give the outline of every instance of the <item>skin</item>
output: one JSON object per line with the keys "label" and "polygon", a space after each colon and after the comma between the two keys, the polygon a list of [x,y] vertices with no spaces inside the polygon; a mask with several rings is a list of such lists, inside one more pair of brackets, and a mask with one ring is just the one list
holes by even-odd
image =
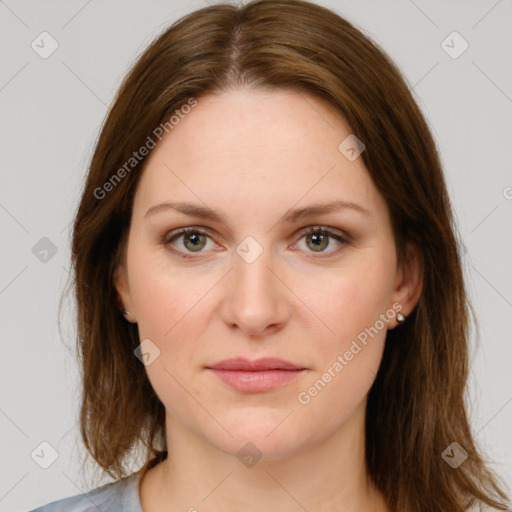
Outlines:
{"label": "skin", "polygon": [[[366,398],[381,361],[387,330],[398,326],[394,316],[308,404],[299,403],[298,394],[309,389],[350,346],[354,339],[397,302],[406,316],[412,311],[421,293],[421,257],[411,245],[406,266],[397,267],[396,249],[387,205],[373,184],[361,157],[350,162],[337,147],[352,132],[342,117],[320,100],[297,92],[236,89],[201,97],[197,105],[159,144],[149,156],[135,196],[125,260],[116,271],[116,287],[123,306],[130,312],[126,320],[137,323],[141,340],[149,338],[161,353],[146,369],[149,380],[165,408],[169,458],[148,472],[140,485],[140,499],[145,512],[179,510],[224,511],[387,511],[382,495],[367,482],[364,460],[364,426]],[[233,356],[282,358],[307,368],[297,379],[269,392],[249,394],[233,390],[203,367]],[[348,208],[287,223],[281,219],[288,209],[341,199],[359,204],[370,212],[367,216]],[[211,208],[225,216],[225,223],[193,217],[168,208],[144,217],[150,207],[165,201],[187,201]],[[327,227],[350,236],[349,243],[338,242],[333,236],[321,241],[319,253],[312,238],[303,232],[307,226]],[[188,242],[183,235],[166,245],[160,240],[179,227],[202,227],[208,235]],[[250,235],[264,251],[249,264],[235,250]],[[252,468],[242,464],[236,453],[249,441],[263,454]]]}

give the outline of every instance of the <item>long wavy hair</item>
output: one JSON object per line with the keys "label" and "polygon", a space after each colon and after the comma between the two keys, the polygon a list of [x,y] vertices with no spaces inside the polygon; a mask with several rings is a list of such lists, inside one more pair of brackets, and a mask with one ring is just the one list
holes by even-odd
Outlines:
{"label": "long wavy hair", "polygon": [[[384,495],[391,511],[461,512],[481,502],[505,511],[507,498],[501,482],[477,448],[468,419],[466,389],[468,374],[469,320],[475,317],[463,279],[461,247],[436,145],[427,124],[401,72],[379,46],[347,20],[329,9],[301,0],[256,0],[241,6],[219,4],[191,12],[167,28],[145,49],[124,79],[101,128],[81,194],[72,232],[72,274],[77,307],[77,343],[82,380],[79,430],[86,449],[105,474],[121,479],[128,475],[127,460],[135,453],[142,453],[143,473],[166,457],[165,410],[149,383],[144,366],[133,354],[140,342],[136,325],[124,320],[114,285],[114,272],[125,253],[134,195],[147,157],[133,159],[133,153],[154,138],[159,125],[170,131],[169,119],[193,99],[200,103],[202,94],[239,88],[287,89],[319,98],[342,114],[353,132],[367,146],[361,156],[373,182],[389,207],[399,263],[404,260],[406,243],[412,241],[420,248],[424,264],[424,283],[420,300],[405,324],[388,332],[382,363],[368,397],[366,416],[366,459],[368,476]],[[443,460],[443,451],[456,441],[469,455],[456,470]]]}

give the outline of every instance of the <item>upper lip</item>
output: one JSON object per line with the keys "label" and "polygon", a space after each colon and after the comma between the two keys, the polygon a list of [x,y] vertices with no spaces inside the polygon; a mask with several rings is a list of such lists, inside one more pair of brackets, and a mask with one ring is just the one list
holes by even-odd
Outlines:
{"label": "upper lip", "polygon": [[247,371],[261,371],[277,369],[286,370],[301,370],[306,368],[298,366],[288,361],[282,359],[269,357],[252,360],[240,357],[232,358],[221,361],[213,365],[207,366],[206,368],[218,370]]}

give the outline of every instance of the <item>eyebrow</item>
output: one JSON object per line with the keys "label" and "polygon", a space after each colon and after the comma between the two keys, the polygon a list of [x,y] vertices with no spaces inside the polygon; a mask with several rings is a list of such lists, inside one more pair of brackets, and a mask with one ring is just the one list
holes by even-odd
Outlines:
{"label": "eyebrow", "polygon": [[[349,209],[360,213],[366,216],[371,216],[370,211],[359,204],[342,200],[331,201],[288,210],[282,217],[283,221],[287,223],[294,223],[301,219],[318,215],[330,213],[344,209]],[[160,211],[173,210],[180,212],[187,215],[202,218],[208,220],[226,224],[226,221],[223,215],[208,207],[203,205],[186,202],[164,202],[151,206],[144,215],[145,218]]]}

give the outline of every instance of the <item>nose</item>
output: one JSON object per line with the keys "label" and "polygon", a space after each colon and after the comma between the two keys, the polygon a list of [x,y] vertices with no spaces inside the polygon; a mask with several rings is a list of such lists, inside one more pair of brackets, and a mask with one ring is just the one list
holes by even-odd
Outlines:
{"label": "nose", "polygon": [[288,299],[289,292],[287,287],[281,280],[279,273],[275,271],[270,252],[264,251],[256,260],[249,263],[237,254],[234,255],[233,268],[228,277],[221,311],[223,321],[231,328],[239,328],[245,335],[253,337],[259,337],[270,334],[283,328],[287,321],[290,313],[290,305]]}

